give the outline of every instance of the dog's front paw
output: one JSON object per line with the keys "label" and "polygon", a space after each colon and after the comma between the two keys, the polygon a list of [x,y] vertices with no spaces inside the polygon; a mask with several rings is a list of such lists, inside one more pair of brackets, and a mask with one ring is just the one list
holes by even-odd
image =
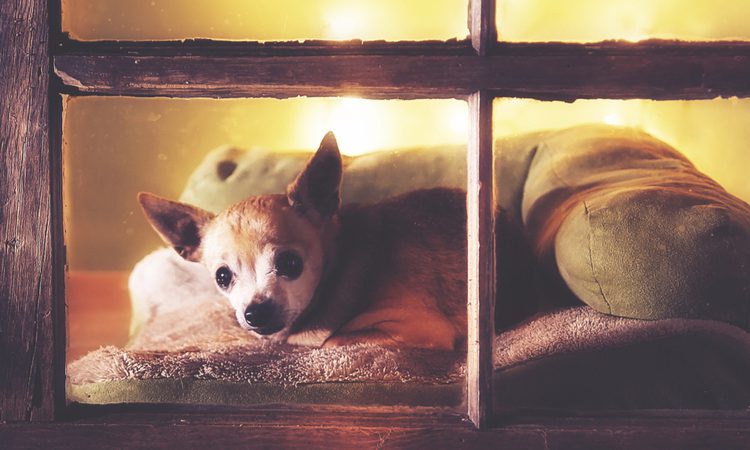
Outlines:
{"label": "dog's front paw", "polygon": [[287,343],[293,345],[312,347],[323,347],[332,334],[332,330],[322,329],[315,329],[313,330],[305,330],[289,335],[287,339]]}
{"label": "dog's front paw", "polygon": [[323,348],[360,344],[378,345],[385,346],[398,346],[400,343],[385,332],[378,330],[364,330],[360,331],[357,331],[333,335],[323,343]]}

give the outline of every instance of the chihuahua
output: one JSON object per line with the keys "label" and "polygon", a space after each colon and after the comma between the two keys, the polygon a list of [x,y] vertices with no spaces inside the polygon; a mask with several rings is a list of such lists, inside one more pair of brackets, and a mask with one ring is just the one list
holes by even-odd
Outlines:
{"label": "chihuahua", "polygon": [[208,269],[218,289],[230,302],[240,326],[263,338],[297,345],[332,346],[367,343],[441,349],[457,349],[466,339],[466,299],[467,279],[465,191],[439,188],[414,191],[376,204],[341,206],[342,161],[334,135],[329,132],[303,170],[287,188],[286,194],[255,196],[235,204],[217,215],[193,206],[168,200],[149,193],[140,193],[138,198],[148,220],[160,236],[186,260],[200,263]]}

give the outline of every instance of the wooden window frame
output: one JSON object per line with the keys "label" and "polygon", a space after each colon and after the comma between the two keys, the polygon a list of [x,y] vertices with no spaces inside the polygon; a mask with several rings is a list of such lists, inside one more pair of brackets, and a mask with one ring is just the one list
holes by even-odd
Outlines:
{"label": "wooden window frame", "polygon": [[[709,442],[714,446],[736,446],[750,442],[750,415],[746,412],[692,411],[645,411],[580,417],[492,415],[492,321],[493,296],[492,101],[494,97],[520,97],[547,100],[594,98],[706,99],[721,96],[750,97],[750,43],[649,41],[639,43],[607,42],[592,44],[515,44],[495,42],[495,0],[471,0],[469,9],[471,41],[386,43],[373,42],[237,43],[209,41],[116,43],[71,41],[61,31],[60,0],[7,0],[0,5],[0,113],[0,143],[0,352],[0,443],[6,445],[95,446],[118,439],[124,444],[156,446],[182,445],[343,445],[352,446],[412,445],[556,448],[582,441],[591,446],[690,447]],[[470,127],[467,192],[469,259],[469,347],[467,357],[467,415],[431,408],[426,409],[288,406],[233,408],[159,406],[101,406],[65,405],[65,250],[62,232],[61,125],[63,93],[78,95],[113,95],[193,97],[270,97],[358,95],[371,98],[459,98],[469,101]]]}

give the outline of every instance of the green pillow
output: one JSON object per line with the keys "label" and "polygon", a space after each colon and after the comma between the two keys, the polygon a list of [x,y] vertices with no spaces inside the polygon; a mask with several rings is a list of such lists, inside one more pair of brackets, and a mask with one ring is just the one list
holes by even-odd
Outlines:
{"label": "green pillow", "polygon": [[[376,202],[414,189],[437,187],[454,187],[465,188],[466,178],[466,149],[456,144],[436,147],[397,149],[372,153],[354,157],[344,157],[343,162],[345,173],[342,186],[342,199],[344,203],[357,202]],[[182,194],[180,200],[217,213],[230,205],[251,195],[276,194],[285,192],[286,187],[302,169],[311,155],[311,151],[273,151],[257,148],[249,150],[243,150],[230,147],[222,147],[209,153],[190,177]]]}
{"label": "green pillow", "polygon": [[[538,262],[578,298],[601,312],[620,316],[647,319],[679,317],[718,319],[748,328],[750,317],[750,207],[701,173],[676,150],[640,130],[599,125],[586,125],[571,128],[520,135],[496,141],[495,169],[497,202],[523,230],[534,248]],[[465,187],[466,173],[465,149],[458,146],[393,150],[344,159],[345,172],[342,190],[344,202],[372,202],[415,189],[440,186]],[[215,212],[252,194],[281,193],[303,166],[311,153],[222,148],[210,153],[190,178],[180,199]]]}
{"label": "green pillow", "polygon": [[540,142],[530,168],[523,200],[523,218],[540,258],[555,267],[571,291],[580,299],[598,311],[619,316],[646,319],[660,319],[673,317],[715,319],[748,328],[750,316],[750,207],[700,172],[680,154],[664,143],[638,130],[588,125],[562,131]]}

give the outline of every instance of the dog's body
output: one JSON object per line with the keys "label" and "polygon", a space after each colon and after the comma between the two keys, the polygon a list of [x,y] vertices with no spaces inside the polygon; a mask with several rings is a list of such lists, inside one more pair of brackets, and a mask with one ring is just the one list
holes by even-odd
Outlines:
{"label": "dog's body", "polygon": [[194,207],[142,193],[139,198],[148,218],[159,234],[187,260],[203,263],[214,276],[219,289],[230,300],[241,326],[261,336],[301,345],[341,345],[363,342],[447,349],[455,349],[466,336],[466,226],[465,195],[461,190],[435,189],[417,191],[374,205],[351,205],[340,208],[341,159],[333,135],[329,133],[308,165],[287,190],[287,194],[252,197],[229,208],[217,216]]}
{"label": "dog's body", "polygon": [[465,193],[458,190],[432,189],[413,192],[376,205],[353,205],[342,208],[329,267],[319,286],[308,317],[289,339],[291,343],[314,344],[316,331],[321,325],[324,336],[335,327],[335,334],[326,341],[326,345],[340,345],[362,341],[382,343],[396,343],[422,347],[453,348],[466,334],[466,268]]}

